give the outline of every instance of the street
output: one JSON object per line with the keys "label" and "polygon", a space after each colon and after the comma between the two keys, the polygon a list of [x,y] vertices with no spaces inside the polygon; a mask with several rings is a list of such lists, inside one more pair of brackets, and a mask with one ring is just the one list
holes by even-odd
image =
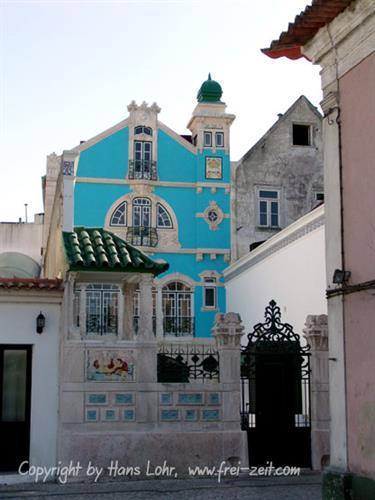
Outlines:
{"label": "street", "polygon": [[269,477],[249,478],[243,475],[235,479],[225,480],[218,483],[217,479],[211,479],[144,480],[110,481],[94,483],[70,483],[63,485],[54,483],[20,484],[16,485],[0,486],[0,500],[32,498],[34,500],[58,500],[65,498],[72,500],[170,500],[174,499],[183,500],[235,500],[239,499],[256,500],[321,500],[321,475],[317,473],[304,473],[298,477]]}

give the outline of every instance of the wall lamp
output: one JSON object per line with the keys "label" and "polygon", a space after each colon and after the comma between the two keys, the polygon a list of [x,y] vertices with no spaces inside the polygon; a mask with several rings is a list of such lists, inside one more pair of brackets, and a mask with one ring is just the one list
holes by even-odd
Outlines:
{"label": "wall lamp", "polygon": [[343,285],[344,284],[349,280],[351,273],[350,271],[340,270],[341,269],[336,269],[334,272],[333,279],[333,283],[335,284],[339,284]]}
{"label": "wall lamp", "polygon": [[42,333],[45,326],[45,316],[40,312],[36,319],[36,331],[39,335],[40,334]]}

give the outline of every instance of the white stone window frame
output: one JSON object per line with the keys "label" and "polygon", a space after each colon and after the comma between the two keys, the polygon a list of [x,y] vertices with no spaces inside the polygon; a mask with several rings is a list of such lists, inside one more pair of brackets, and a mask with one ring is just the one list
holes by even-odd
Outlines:
{"label": "white stone window frame", "polygon": [[[129,126],[128,154],[128,161],[135,161],[135,142],[150,143],[151,145],[151,166],[153,162],[157,162],[157,131],[155,128],[148,125],[142,125],[145,127],[149,127],[152,131],[152,136],[144,133],[135,134],[135,127]],[[128,167],[127,169],[127,176],[128,174]]]}
{"label": "white stone window frame", "polygon": [[[213,132],[209,130],[204,130],[203,133],[203,147],[206,148],[212,148],[213,146]],[[205,140],[208,139],[210,140]]]}
{"label": "white stone window frame", "polygon": [[[219,312],[218,301],[218,289],[224,285],[220,281],[222,275],[214,270],[206,270],[199,274],[201,280],[199,283],[200,286],[202,286],[202,301],[201,312]],[[205,288],[214,288],[215,302],[214,306],[207,306],[205,302]]]}
{"label": "white stone window frame", "polygon": [[195,288],[198,283],[185,274],[176,272],[177,273],[171,273],[161,278],[156,278],[154,281],[154,285],[156,289],[156,337],[160,340],[177,342],[185,342],[196,337],[194,332],[194,336],[188,335],[184,336],[164,335],[164,323],[163,304],[162,295],[163,287],[168,284],[175,281],[180,282],[187,286],[191,289],[191,303],[190,305],[192,317],[195,321],[196,314],[195,313]]}
{"label": "white stone window frame", "polygon": [[[104,282],[96,281],[84,282],[82,281],[74,282],[74,275],[70,279],[70,283],[71,287],[68,295],[70,303],[69,335],[71,339],[89,341],[115,341],[121,338],[121,333],[123,330],[123,304],[124,302],[123,297],[122,284],[117,282],[103,281]],[[116,287],[118,295],[117,304],[117,333],[107,333],[99,334],[87,332],[86,327],[87,311],[86,313],[87,295],[87,288],[91,285],[110,285]]]}
{"label": "white stone window frame", "polygon": [[[290,143],[291,147],[296,148],[309,148],[314,147],[314,134],[313,132],[314,128],[314,124],[311,122],[297,121],[293,121],[290,126]],[[309,144],[306,145],[294,144],[293,135],[293,126],[296,125],[304,126],[308,127],[308,132]]]}
{"label": "white stone window frame", "polygon": [[[222,149],[226,146],[223,145],[225,144],[224,139],[224,132],[222,131],[215,131],[215,147],[218,149]],[[217,138],[220,137],[222,137],[221,142],[219,145]]]}
{"label": "white stone window frame", "polygon": [[[150,185],[134,185],[133,191],[117,199],[111,206],[107,212],[104,225],[105,229],[114,233],[120,237],[126,239],[127,226],[114,226],[110,224],[112,216],[117,207],[124,201],[127,203],[127,220],[129,225],[133,220],[133,200],[136,198],[148,198],[151,202],[151,219],[150,228],[157,228],[158,236],[158,246],[150,248],[150,251],[155,252],[155,248],[162,248],[166,250],[174,251],[181,248],[178,236],[179,232],[179,227],[177,217],[172,207],[162,198],[152,193],[153,189]],[[171,218],[172,227],[157,227],[157,206],[158,202],[167,212]],[[149,247],[142,247],[143,251],[147,251]]]}
{"label": "white stone window frame", "polygon": [[[144,135],[150,137],[154,136],[153,135],[153,132],[152,127],[143,125],[136,125],[134,128],[134,136]],[[148,133],[149,132],[151,133]]]}
{"label": "white stone window frame", "polygon": [[[173,222],[171,217],[167,209],[162,203],[158,202],[156,204],[156,227],[159,229],[173,229]],[[167,217],[169,224],[167,225],[163,224],[162,226],[159,222],[159,215],[162,215],[159,213],[159,209],[161,209]]]}
{"label": "white stone window frame", "polygon": [[[112,226],[126,227],[127,225],[127,211],[128,213],[127,203],[126,201],[122,201],[112,213],[111,218],[110,216],[110,221],[109,225]],[[115,216],[117,211],[119,211],[123,206],[124,208],[123,215],[124,219],[124,223],[115,223],[113,220]]]}
{"label": "white stone window frame", "polygon": [[[257,227],[259,229],[281,229],[281,189],[277,187],[271,186],[257,186],[256,191],[256,205]],[[270,204],[273,202],[277,202],[278,208],[278,224],[273,226],[272,222],[271,209],[272,205]],[[260,219],[261,215],[260,204],[262,202],[267,202],[267,224],[262,224]],[[272,197],[261,196],[261,191],[266,191],[273,192],[277,193],[277,197],[272,198]]]}

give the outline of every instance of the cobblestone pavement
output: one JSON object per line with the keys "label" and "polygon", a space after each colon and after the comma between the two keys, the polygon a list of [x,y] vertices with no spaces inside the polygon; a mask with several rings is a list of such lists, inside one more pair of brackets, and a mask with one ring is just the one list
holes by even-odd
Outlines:
{"label": "cobblestone pavement", "polygon": [[16,485],[0,486],[0,500],[30,498],[34,500],[60,500],[65,498],[71,500],[223,500],[321,500],[321,475],[316,473],[307,473],[297,477],[287,477],[249,478],[242,475],[237,478],[224,480],[218,483],[217,479],[187,479],[167,480],[163,479],[143,480],[112,481],[93,483],[73,483],[62,485],[54,483],[20,484]]}

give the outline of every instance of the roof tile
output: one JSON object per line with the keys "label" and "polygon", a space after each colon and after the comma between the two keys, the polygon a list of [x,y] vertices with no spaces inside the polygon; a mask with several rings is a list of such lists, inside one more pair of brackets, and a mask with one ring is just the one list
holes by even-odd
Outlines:
{"label": "roof tile", "polygon": [[63,235],[65,251],[69,266],[69,270],[78,270],[85,271],[89,270],[127,272],[146,272],[157,275],[165,271],[169,268],[169,264],[155,261],[142,252],[114,234],[101,228],[88,228],[80,227],[71,232],[64,232]]}
{"label": "roof tile", "polygon": [[335,17],[348,7],[353,0],[313,0],[311,6],[307,6],[304,11],[297,15],[293,23],[289,23],[288,30],[281,33],[278,40],[272,41],[269,48],[261,49],[263,53],[272,58],[287,57],[291,59],[296,59],[304,57],[301,51],[301,47],[306,44],[309,40],[313,38],[320,28],[331,22]]}

